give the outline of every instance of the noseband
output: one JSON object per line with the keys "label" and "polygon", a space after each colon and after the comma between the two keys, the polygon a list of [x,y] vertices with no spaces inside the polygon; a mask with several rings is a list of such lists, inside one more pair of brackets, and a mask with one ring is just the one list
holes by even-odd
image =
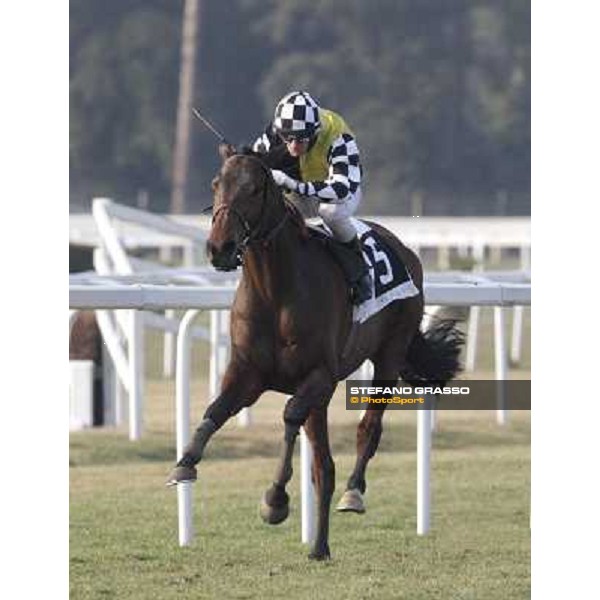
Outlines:
{"label": "noseband", "polygon": [[[242,265],[242,256],[249,245],[254,242],[261,242],[265,247],[273,240],[282,229],[289,216],[287,209],[284,216],[276,226],[261,237],[260,233],[262,226],[267,214],[268,195],[268,181],[265,181],[263,188],[262,202],[259,216],[254,230],[246,218],[232,205],[228,205],[224,204],[217,209],[213,215],[212,219],[213,225],[220,211],[225,211],[234,215],[242,226],[244,232],[244,236],[238,247],[237,251],[238,265]],[[260,160],[255,159],[260,165],[268,180],[272,178],[270,171]]]}

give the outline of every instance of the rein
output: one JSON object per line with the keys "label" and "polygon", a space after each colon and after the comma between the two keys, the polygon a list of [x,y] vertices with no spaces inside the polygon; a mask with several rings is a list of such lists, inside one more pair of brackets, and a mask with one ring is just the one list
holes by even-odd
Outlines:
{"label": "rein", "polygon": [[[212,219],[213,223],[220,212],[225,211],[231,212],[238,220],[241,224],[244,232],[244,237],[240,243],[239,252],[239,260],[241,265],[241,256],[250,244],[256,242],[261,242],[265,247],[270,244],[282,230],[290,215],[287,209],[281,220],[269,231],[260,238],[260,234],[263,224],[268,214],[267,209],[268,201],[268,181],[265,181],[259,218],[256,225],[253,229],[246,218],[232,205],[221,205],[215,212]],[[271,176],[270,171],[260,160],[256,159],[260,165],[269,180]]]}

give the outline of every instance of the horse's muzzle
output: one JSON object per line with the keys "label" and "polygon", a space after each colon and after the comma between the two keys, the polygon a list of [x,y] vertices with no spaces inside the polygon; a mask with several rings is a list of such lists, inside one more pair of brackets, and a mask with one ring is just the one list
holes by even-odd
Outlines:
{"label": "horse's muzzle", "polygon": [[217,270],[228,271],[236,270],[240,263],[239,249],[236,243],[232,241],[228,241],[219,246],[208,240],[206,247],[207,255],[213,267],[215,267]]}

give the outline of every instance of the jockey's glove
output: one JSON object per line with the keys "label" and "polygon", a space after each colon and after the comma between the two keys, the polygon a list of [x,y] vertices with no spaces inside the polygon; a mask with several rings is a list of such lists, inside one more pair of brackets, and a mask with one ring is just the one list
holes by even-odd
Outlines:
{"label": "jockey's glove", "polygon": [[218,146],[218,153],[220,157],[224,160],[238,153],[238,149],[234,145],[227,142],[221,142]]}
{"label": "jockey's glove", "polygon": [[287,175],[287,174],[280,170],[272,169],[271,172],[274,180],[276,184],[289,190],[295,192],[299,191],[299,186],[300,182]]}

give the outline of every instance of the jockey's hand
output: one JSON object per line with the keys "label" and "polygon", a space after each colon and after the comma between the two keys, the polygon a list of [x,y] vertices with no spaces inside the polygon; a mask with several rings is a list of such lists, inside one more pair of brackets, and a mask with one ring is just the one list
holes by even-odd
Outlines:
{"label": "jockey's hand", "polygon": [[225,160],[230,157],[238,153],[237,148],[233,145],[227,142],[223,142],[218,145],[218,153],[222,160]]}
{"label": "jockey's hand", "polygon": [[289,190],[294,192],[298,191],[299,182],[286,174],[280,170],[272,169],[271,172],[274,180],[276,184]]}

